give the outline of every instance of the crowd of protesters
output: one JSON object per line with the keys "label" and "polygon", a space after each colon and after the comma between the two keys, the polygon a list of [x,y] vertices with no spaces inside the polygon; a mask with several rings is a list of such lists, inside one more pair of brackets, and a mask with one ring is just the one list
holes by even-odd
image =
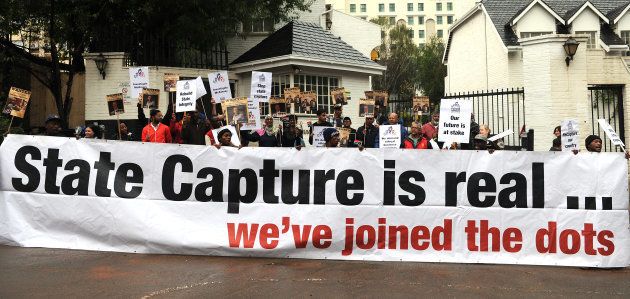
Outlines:
{"label": "crowd of protesters", "polygon": [[[255,130],[235,130],[241,145],[236,146],[233,141],[233,132],[226,128],[213,134],[213,130],[226,126],[224,115],[217,113],[216,103],[212,99],[211,116],[194,111],[186,113],[175,113],[171,102],[164,114],[159,110],[151,109],[148,120],[141,105],[137,105],[138,123],[142,125],[139,136],[134,135],[125,121],[119,122],[119,127],[108,139],[105,135],[104,127],[92,123],[83,128],[77,128],[74,135],[78,138],[97,139],[204,145],[211,145],[217,147],[241,147],[248,146],[249,142],[257,142],[259,147],[290,147],[300,149],[305,146],[304,133],[296,115],[287,115],[281,118],[281,124],[275,126],[272,116],[266,116],[261,129]],[[408,129],[404,126],[397,113],[383,114],[383,107],[376,106],[374,115],[367,115],[359,127],[353,129],[351,117],[343,117],[343,106],[337,104],[333,109],[334,113],[330,117],[324,109],[316,110],[316,121],[312,123],[308,122],[308,143],[314,145],[314,129],[319,126],[330,127],[322,131],[325,147],[338,147],[379,148],[380,125],[400,125],[400,149],[432,149],[435,145],[440,148],[457,149],[487,150],[491,152],[504,149],[503,139],[489,141],[493,135],[488,125],[475,123],[474,114],[471,120],[469,144],[444,144],[438,141],[439,112],[433,112],[425,124],[414,120]],[[64,136],[61,120],[58,116],[53,115],[46,118],[44,134],[50,136]],[[602,139],[596,135],[586,137],[585,145],[587,152],[602,152]],[[559,125],[553,130],[554,137],[550,151],[561,151],[561,129]],[[350,132],[348,140],[341,142],[339,128]],[[630,157],[628,152],[625,156]]]}

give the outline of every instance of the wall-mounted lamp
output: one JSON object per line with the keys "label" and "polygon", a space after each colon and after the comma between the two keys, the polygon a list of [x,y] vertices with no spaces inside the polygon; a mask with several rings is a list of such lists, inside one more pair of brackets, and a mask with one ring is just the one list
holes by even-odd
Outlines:
{"label": "wall-mounted lamp", "polygon": [[302,71],[298,66],[294,65],[292,66],[293,68],[294,74],[296,74],[296,75],[300,73]]}
{"label": "wall-mounted lamp", "polygon": [[569,38],[563,45],[563,47],[567,56],[565,60],[567,67],[568,67],[573,58],[577,51],[579,44],[574,38]]}
{"label": "wall-mounted lamp", "polygon": [[102,76],[103,80],[105,79],[106,73],[106,67],[108,63],[108,62],[104,55],[101,53],[100,55],[93,59],[99,72]]}

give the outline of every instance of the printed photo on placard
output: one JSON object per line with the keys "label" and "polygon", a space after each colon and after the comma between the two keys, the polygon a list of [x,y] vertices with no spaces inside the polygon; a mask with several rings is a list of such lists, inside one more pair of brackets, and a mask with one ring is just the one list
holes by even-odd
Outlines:
{"label": "printed photo on placard", "polygon": [[423,115],[429,115],[430,113],[430,104],[429,97],[425,96],[414,96],[413,99],[413,110],[414,114]]}
{"label": "printed photo on placard", "polygon": [[176,91],[176,84],[179,79],[179,74],[169,73],[164,73],[164,91],[167,92],[172,92]]}
{"label": "printed photo on placard", "polygon": [[110,117],[111,116],[118,114],[123,114],[124,112],[123,95],[122,93],[118,93],[116,94],[111,94],[106,96],[107,104]]}
{"label": "printed photo on placard", "polygon": [[287,104],[296,103],[296,96],[298,101],[299,99],[300,101],[300,88],[298,87],[294,87],[290,88],[285,88],[284,91],[284,97],[287,101],[286,102]]}
{"label": "printed photo on placard", "polygon": [[248,122],[247,115],[248,117],[248,101],[246,96],[241,98],[231,99],[223,101],[221,105],[225,116],[227,117],[228,124],[234,124],[236,123],[243,124]]}
{"label": "printed photo on placard", "polygon": [[340,135],[339,136],[340,140],[339,143],[339,147],[346,147],[348,146],[351,133],[351,130],[348,128],[337,128],[338,131]]}
{"label": "printed photo on placard", "polygon": [[153,89],[143,88],[142,95],[141,93],[142,101],[142,107],[145,108],[154,109],[158,109],[159,101],[160,90],[158,89]]}
{"label": "printed photo on placard", "polygon": [[[317,103],[317,96],[315,92],[311,91],[307,91],[302,93],[300,106],[303,113],[311,113],[311,112],[316,110]],[[312,106],[314,104],[315,108],[314,110]]]}
{"label": "printed photo on placard", "polygon": [[272,117],[276,118],[280,118],[283,117],[288,114],[289,111],[287,103],[287,100],[283,98],[270,98],[269,103],[270,108]]}
{"label": "printed photo on placard", "polygon": [[388,92],[384,91],[374,91],[374,95],[375,105],[383,106],[387,106],[388,98]]}
{"label": "printed photo on placard", "polygon": [[333,105],[342,104],[340,105],[345,105],[347,104],[347,100],[345,88],[341,87],[342,88],[335,88],[331,90],[331,95],[333,103]]}
{"label": "printed photo on placard", "polygon": [[23,118],[30,98],[31,92],[27,90],[19,89],[20,88],[11,87],[9,93],[3,113],[8,114],[15,117]]}
{"label": "printed photo on placard", "polygon": [[359,102],[359,116],[362,117],[374,117],[375,102],[374,100],[360,99]]}
{"label": "printed photo on placard", "polygon": [[368,100],[374,100],[374,91],[365,91],[364,94],[365,94],[365,98]]}

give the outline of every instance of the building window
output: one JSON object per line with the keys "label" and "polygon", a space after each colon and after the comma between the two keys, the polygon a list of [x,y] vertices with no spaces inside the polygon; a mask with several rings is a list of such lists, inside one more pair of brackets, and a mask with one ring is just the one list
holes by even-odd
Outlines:
{"label": "building window", "polygon": [[453,3],[451,2],[447,2],[447,11],[452,11],[453,9]]}
{"label": "building window", "polygon": [[395,3],[390,3],[389,6],[389,12],[395,12]]}
{"label": "building window", "polygon": [[453,16],[447,16],[447,24],[453,24]]}
{"label": "building window", "polygon": [[589,36],[587,44],[587,49],[592,49],[596,48],[596,31],[576,31],[575,34],[578,35],[587,35]]}
{"label": "building window", "polygon": [[414,17],[412,16],[408,16],[408,20],[407,21],[408,25],[413,25],[414,23]]}
{"label": "building window", "polygon": [[355,13],[356,11],[356,4],[350,4],[350,11],[351,13]]}
{"label": "building window", "polygon": [[527,38],[539,36],[551,34],[554,32],[521,32],[520,35],[521,38]]}
{"label": "building window", "polygon": [[437,22],[436,22],[439,26],[439,24],[443,24],[443,16],[437,16]]}
{"label": "building window", "polygon": [[621,31],[620,37],[622,38],[627,45],[630,45],[630,31]]}
{"label": "building window", "polygon": [[413,3],[408,3],[407,5],[407,9],[408,11],[412,11],[414,10]]}
{"label": "building window", "polygon": [[414,31],[410,29],[408,30],[409,36],[409,38],[413,39],[414,37]]}
{"label": "building window", "polygon": [[360,12],[366,12],[367,8],[366,6],[368,5],[365,4],[360,4]]}
{"label": "building window", "polygon": [[418,3],[418,11],[422,11],[420,12],[424,11],[424,3]]}
{"label": "building window", "polygon": [[442,3],[436,3],[436,11],[442,11]]}
{"label": "building window", "polygon": [[395,25],[396,22],[395,17],[389,17],[389,25],[393,25],[391,26]]}
{"label": "building window", "polygon": [[[296,75],[294,80],[295,80],[294,86],[300,87],[300,91],[314,91],[317,95],[317,107],[311,107],[310,113],[314,115],[317,109],[324,109],[328,114],[332,112],[331,106],[332,102],[330,98],[330,90],[339,86],[339,79],[336,77],[329,77],[305,75]],[[295,113],[305,113],[301,107],[295,107]]]}
{"label": "building window", "polygon": [[422,39],[425,38],[425,31],[423,30],[419,30],[418,38]]}
{"label": "building window", "polygon": [[379,4],[379,12],[384,12],[385,11],[384,4]]}
{"label": "building window", "polygon": [[443,30],[439,29],[441,30],[437,30],[437,37],[442,38],[443,38]]}
{"label": "building window", "polygon": [[269,19],[256,19],[258,20],[253,20],[250,22],[243,22],[243,27],[242,31],[246,33],[266,33],[273,32],[274,27],[274,23],[273,20]]}
{"label": "building window", "polygon": [[424,16],[419,16],[418,19],[418,23],[419,25],[423,25],[424,23]]}

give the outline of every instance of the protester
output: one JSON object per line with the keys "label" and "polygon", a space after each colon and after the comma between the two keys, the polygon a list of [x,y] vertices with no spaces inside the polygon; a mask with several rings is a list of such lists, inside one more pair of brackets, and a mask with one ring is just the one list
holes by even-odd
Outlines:
{"label": "protester", "polygon": [[[217,133],[218,138],[218,142],[213,145],[218,149],[219,149],[224,146],[227,147],[238,147],[231,142],[232,134],[230,130],[226,128]],[[239,150],[242,146],[238,146]]]}
{"label": "protester", "polygon": [[473,149],[476,150],[484,150],[488,149],[487,139],[488,138],[481,134],[478,134],[474,137],[473,142]]}
{"label": "protester", "polygon": [[171,115],[170,121],[168,126],[171,133],[172,138],[172,142],[178,144],[183,144],[184,140],[182,136],[183,124],[183,118],[185,117],[181,113],[179,119],[174,111]]}
{"label": "protester", "polygon": [[432,115],[432,116],[431,120],[422,126],[421,130],[427,140],[429,140],[437,138],[438,134],[439,116],[440,116],[439,111],[436,110]]}
{"label": "protester", "polygon": [[100,133],[100,128],[97,126],[99,125],[91,124],[87,126],[86,127],[84,131],[84,138],[89,139],[99,139]]}
{"label": "protester", "polygon": [[557,126],[556,128],[555,126],[553,133],[556,138],[561,137],[561,126]]}
{"label": "protester", "polygon": [[342,127],[343,125],[343,119],[342,115],[343,109],[341,104],[336,104],[334,107],[333,121],[331,122],[333,123],[335,127]]}
{"label": "protester", "polygon": [[385,108],[384,107],[379,105],[375,105],[374,110],[374,114],[377,124],[377,128],[379,124],[380,125],[387,124],[388,120],[388,117],[385,112]]}
{"label": "protester", "polygon": [[349,137],[346,147],[356,147],[355,141],[357,133],[357,131],[351,127],[352,123],[350,117],[344,117],[343,119],[342,128],[348,129],[350,130]]}
{"label": "protester", "polygon": [[490,137],[491,130],[488,125],[484,124],[481,124],[479,127],[479,134],[488,138]]}
{"label": "protester", "polygon": [[[403,146],[403,141],[407,138],[408,134],[408,133],[407,129],[403,126],[399,120],[398,114],[393,112],[388,115],[388,121],[387,125],[400,125],[400,132],[401,136],[400,138],[401,142],[400,147],[401,149]],[[375,147],[378,148],[379,146],[380,133],[376,135],[375,143]],[[379,132],[381,128],[383,127],[379,127]]]}
{"label": "protester", "polygon": [[299,150],[300,148],[305,146],[303,138],[303,131],[296,126],[297,121],[297,117],[294,115],[288,115],[288,126],[283,130],[282,135],[282,140],[281,147],[294,147]]}
{"label": "protester", "polygon": [[150,111],[150,123],[145,126],[142,131],[142,142],[172,143],[172,138],[171,133],[169,127],[162,123],[163,116],[160,110],[155,109]]}
{"label": "protester", "polygon": [[338,147],[340,139],[339,136],[339,132],[334,128],[328,128],[323,131],[323,135],[325,142],[325,147],[327,148],[331,148]]}
{"label": "protester", "polygon": [[357,129],[356,139],[361,142],[363,147],[368,148],[375,148],[375,142],[378,137],[378,128],[374,124],[374,116],[367,116],[365,119],[365,124]]}
{"label": "protester", "polygon": [[585,140],[585,145],[588,152],[597,152],[597,153],[601,152],[602,144],[602,139],[597,135],[589,135]]}
{"label": "protester", "polygon": [[403,140],[403,148],[408,149],[427,149],[429,146],[427,139],[423,135],[421,130],[421,126],[419,122],[414,121],[411,125],[411,128],[409,136]]}
{"label": "protester", "polygon": [[313,141],[314,127],[317,126],[322,126],[333,127],[333,124],[332,124],[325,119],[327,119],[327,115],[324,109],[318,109],[316,113],[318,119],[317,122],[310,125],[309,144],[313,145]]}
{"label": "protester", "polygon": [[558,137],[553,140],[553,142],[552,147],[548,150],[551,151],[562,151],[561,146],[561,139],[562,138]]}
{"label": "protester", "polygon": [[[471,113],[470,128],[469,142],[467,143],[463,143],[459,144],[459,148],[463,149],[464,150],[470,150],[475,149],[474,141],[473,140],[477,137],[475,136],[480,135],[480,127],[478,123],[475,120],[474,114]],[[486,148],[487,146],[487,135],[486,137]]]}
{"label": "protester", "polygon": [[207,132],[209,128],[206,124],[205,118],[205,114],[194,111],[190,111],[187,115],[183,120],[181,134],[182,140],[184,144],[206,145],[205,137]]}
{"label": "protester", "polygon": [[[119,130],[115,130],[114,134],[112,135],[111,136],[111,140],[133,141],[137,141],[136,136],[131,132],[130,132],[126,123],[121,121],[119,125]],[[119,135],[119,131],[120,133],[120,138]]]}
{"label": "protester", "polygon": [[280,147],[282,142],[281,138],[280,129],[274,128],[273,121],[273,117],[269,115],[265,117],[264,125],[262,129],[253,132],[248,136],[250,141],[258,142],[259,147]]}
{"label": "protester", "polygon": [[64,136],[62,126],[62,122],[61,118],[57,115],[49,115],[46,120],[45,123],[45,135],[48,136],[53,136],[62,137]]}

